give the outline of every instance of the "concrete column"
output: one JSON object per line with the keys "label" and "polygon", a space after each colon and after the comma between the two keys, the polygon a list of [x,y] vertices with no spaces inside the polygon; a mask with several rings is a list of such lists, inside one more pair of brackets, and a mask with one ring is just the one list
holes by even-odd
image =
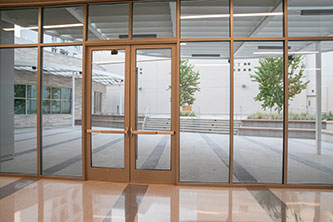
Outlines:
{"label": "concrete column", "polygon": [[321,86],[322,78],[321,80],[322,75],[321,66],[322,55],[321,50],[321,42],[317,42],[316,45],[316,51],[318,51],[318,53],[316,55],[316,64],[315,68],[317,68],[316,71],[316,141],[317,155],[321,155],[321,139],[322,121],[321,117],[322,109],[321,110],[322,103],[322,97]]}
{"label": "concrete column", "polygon": [[75,83],[76,85],[75,80],[75,74],[76,76],[75,72],[73,72],[72,77],[72,128],[76,127],[75,126]]}
{"label": "concrete column", "polygon": [[[14,150],[14,74],[14,49],[1,49],[0,52],[0,159],[8,159],[13,158]],[[12,45],[14,42],[14,32],[2,32],[1,37],[7,44],[11,43]],[[0,29],[2,29],[4,22],[0,20]],[[1,165],[0,168],[1,171]]]}

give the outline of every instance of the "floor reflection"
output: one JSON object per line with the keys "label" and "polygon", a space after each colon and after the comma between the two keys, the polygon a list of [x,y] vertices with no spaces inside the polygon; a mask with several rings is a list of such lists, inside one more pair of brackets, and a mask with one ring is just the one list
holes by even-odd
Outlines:
{"label": "floor reflection", "polygon": [[131,184],[85,181],[66,181],[45,179],[32,181],[24,178],[11,180],[6,177],[0,177],[0,222],[53,221],[74,221],[123,222],[189,222],[196,221],[201,222],[234,221],[243,222],[294,221],[329,222],[333,221],[333,190],[264,189],[228,188],[221,188],[180,186]]}

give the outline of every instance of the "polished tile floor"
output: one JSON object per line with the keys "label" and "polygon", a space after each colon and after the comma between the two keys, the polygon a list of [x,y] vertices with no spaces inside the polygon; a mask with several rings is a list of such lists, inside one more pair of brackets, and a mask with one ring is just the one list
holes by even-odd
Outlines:
{"label": "polished tile floor", "polygon": [[217,222],[221,221],[230,222],[234,221],[243,222],[285,222],[290,221],[333,222],[333,190],[293,189],[257,189],[235,188],[220,188],[160,185],[130,184],[87,181],[68,181],[44,179],[36,179],[5,177],[0,177],[0,222],[50,221],[63,222],[81,221],[122,222],[195,222]]}

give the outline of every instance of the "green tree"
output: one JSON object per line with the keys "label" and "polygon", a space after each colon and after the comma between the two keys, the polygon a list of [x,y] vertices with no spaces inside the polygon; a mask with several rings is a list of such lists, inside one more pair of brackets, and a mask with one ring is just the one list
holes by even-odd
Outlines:
{"label": "green tree", "polygon": [[[276,58],[264,58],[259,61],[260,66],[255,68],[258,70],[252,75],[250,76],[253,82],[259,83],[259,93],[254,97],[255,101],[260,101],[263,109],[266,110],[267,108],[276,110],[280,113],[282,111],[284,94],[283,87],[283,57],[278,57]],[[303,57],[302,56],[298,56],[288,61],[288,90],[289,100],[292,101],[295,96],[300,93],[305,89],[309,83],[309,81],[303,81],[304,73],[304,69],[305,65],[302,61]]]}
{"label": "green tree", "polygon": [[[192,105],[194,102],[196,98],[194,96],[195,92],[199,92],[200,90],[199,86],[200,82],[200,74],[198,71],[194,71],[194,66],[189,63],[189,60],[180,60],[180,106],[187,105]],[[170,85],[168,89],[172,89]]]}

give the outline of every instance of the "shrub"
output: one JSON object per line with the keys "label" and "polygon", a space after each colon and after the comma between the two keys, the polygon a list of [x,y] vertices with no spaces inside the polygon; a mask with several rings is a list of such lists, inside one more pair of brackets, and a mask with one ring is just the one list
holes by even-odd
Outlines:
{"label": "shrub", "polygon": [[[283,114],[271,113],[264,113],[258,112],[253,114],[252,114],[247,117],[249,119],[263,119],[278,120],[282,120],[283,118]],[[311,114],[305,113],[295,114],[297,113],[289,113],[288,118],[289,116],[289,120],[315,120],[315,116]],[[333,113],[330,114],[332,114],[331,118],[333,119]]]}
{"label": "shrub", "polygon": [[194,112],[186,111],[180,111],[180,116],[188,116],[192,117],[196,116]]}
{"label": "shrub", "polygon": [[322,120],[333,120],[333,112],[329,111],[330,112],[324,113],[322,115]]}

